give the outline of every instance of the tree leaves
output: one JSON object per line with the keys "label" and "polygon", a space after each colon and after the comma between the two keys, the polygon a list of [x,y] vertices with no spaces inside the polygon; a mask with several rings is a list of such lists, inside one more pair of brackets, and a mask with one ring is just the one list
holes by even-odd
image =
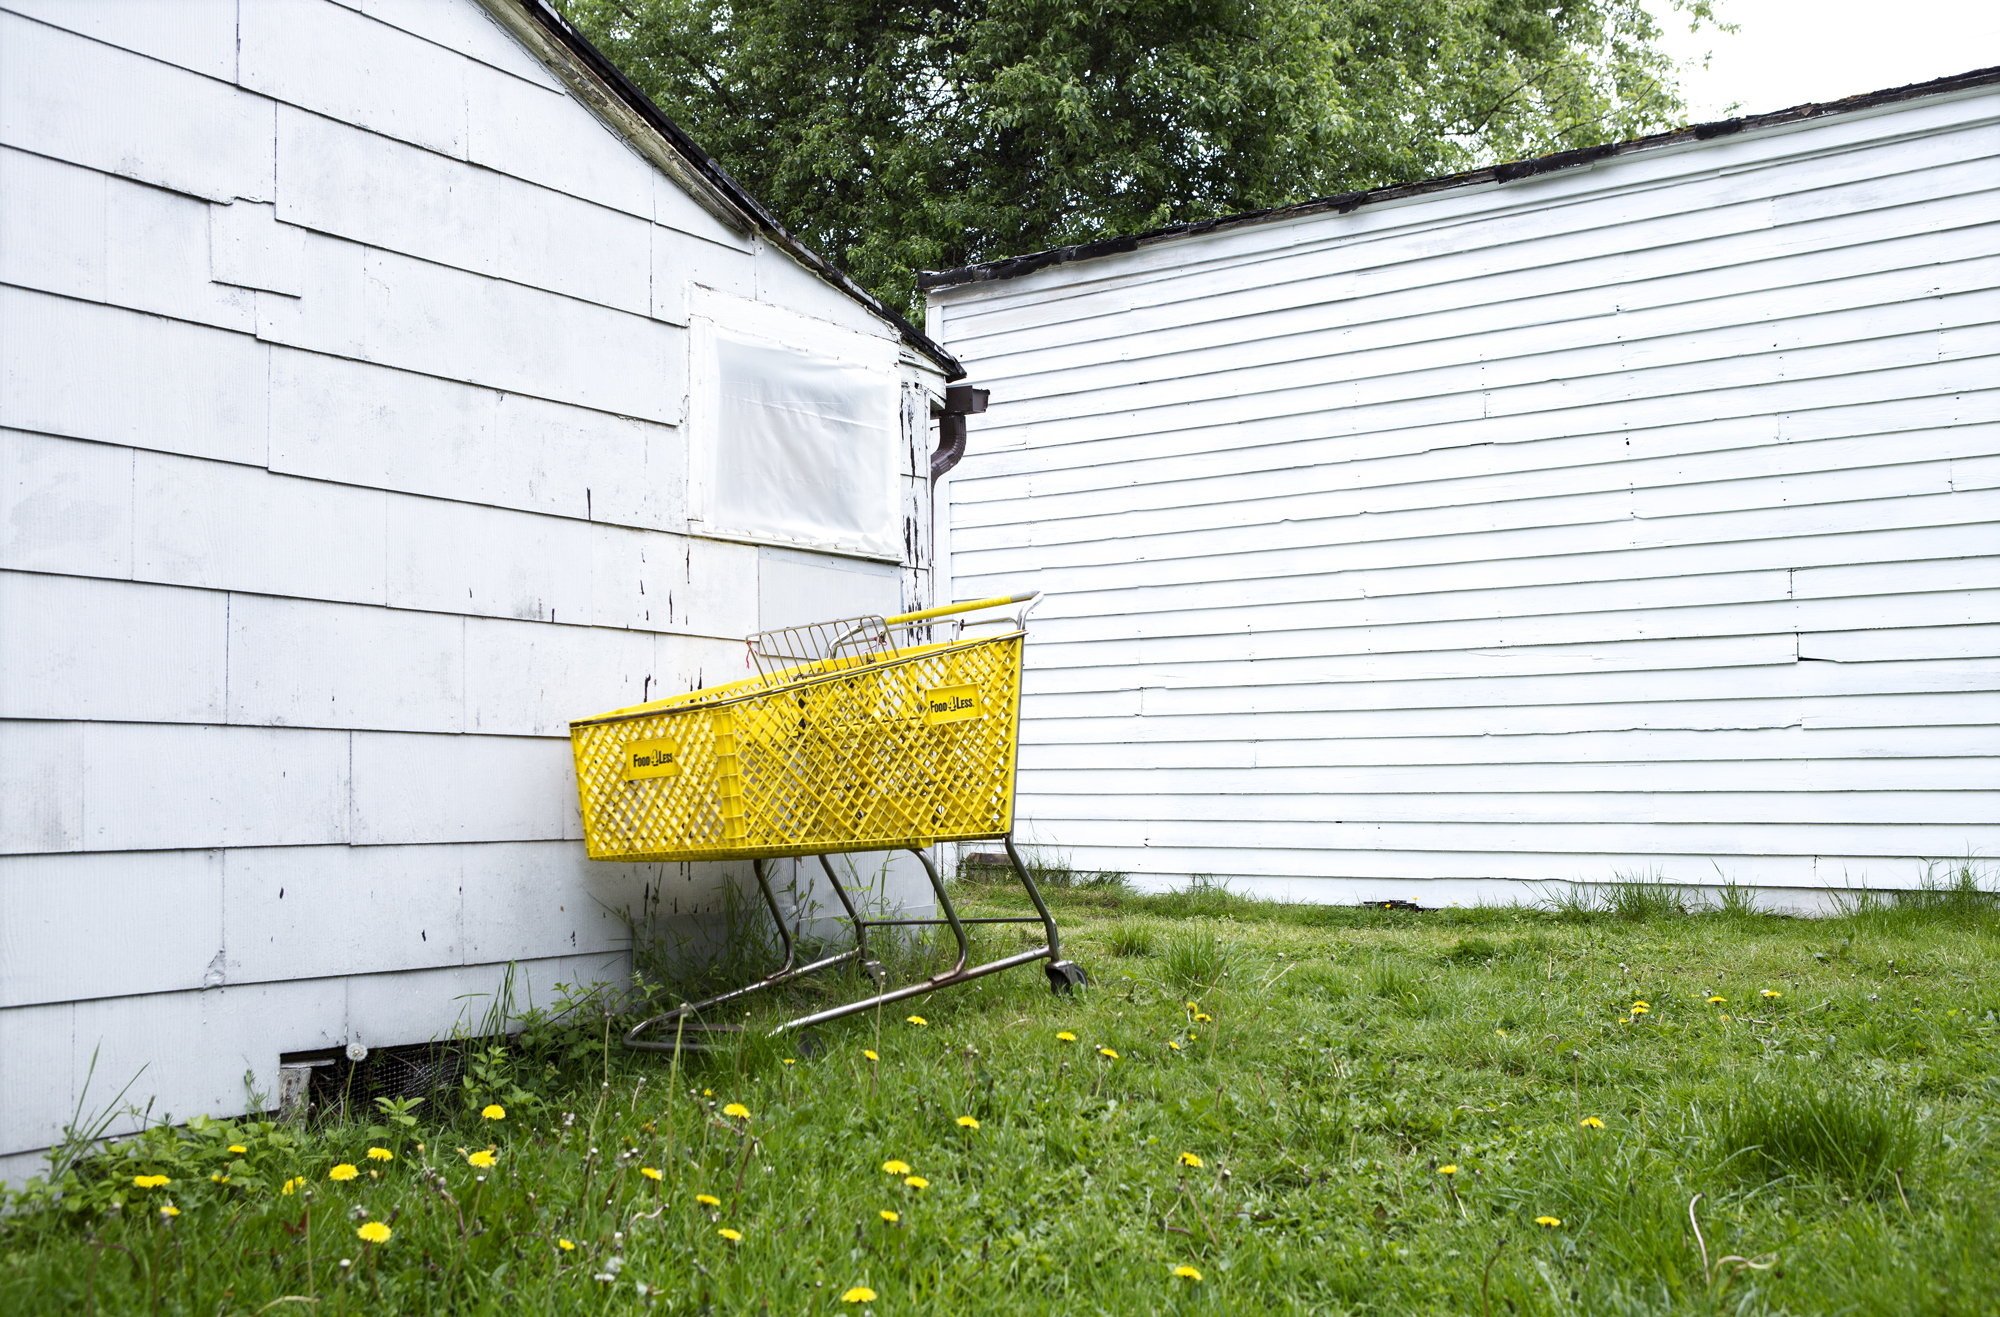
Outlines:
{"label": "tree leaves", "polygon": [[[713,0],[567,0],[564,13],[804,240],[893,306],[917,313],[914,272],[1094,240],[1640,135],[1673,124],[1682,109],[1655,22],[1634,0]],[[1708,0],[1680,0],[1697,21],[1710,20]]]}

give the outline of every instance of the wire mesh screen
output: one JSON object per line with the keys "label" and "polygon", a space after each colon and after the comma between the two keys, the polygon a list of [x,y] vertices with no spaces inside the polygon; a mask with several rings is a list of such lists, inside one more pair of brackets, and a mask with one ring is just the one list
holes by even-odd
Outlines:
{"label": "wire mesh screen", "polygon": [[307,1092],[313,1113],[323,1116],[346,1111],[361,1115],[374,1112],[376,1098],[430,1098],[438,1089],[456,1086],[465,1070],[467,1043],[441,1042],[372,1049],[364,1060],[352,1063],[343,1057],[313,1068]]}
{"label": "wire mesh screen", "polygon": [[863,616],[754,633],[745,641],[755,670],[765,677],[803,667],[814,667],[835,660],[884,655],[903,648],[958,639],[962,623],[958,618],[891,625],[880,615]]}

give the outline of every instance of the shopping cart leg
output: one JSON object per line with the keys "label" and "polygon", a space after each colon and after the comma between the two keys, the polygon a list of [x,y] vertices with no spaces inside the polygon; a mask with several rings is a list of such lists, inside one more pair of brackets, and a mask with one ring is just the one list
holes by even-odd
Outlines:
{"label": "shopping cart leg", "polygon": [[1087,986],[1089,979],[1081,967],[1062,958],[1057,926],[1029,870],[1020,857],[1010,832],[1001,839],[1017,875],[1031,899],[1044,925],[1048,943],[1048,963],[1045,969],[1053,992],[1067,992],[1078,986]]}
{"label": "shopping cart leg", "polygon": [[854,930],[856,945],[855,954],[864,970],[876,984],[879,991],[885,980],[885,970],[880,962],[868,957],[866,923],[840,881],[827,855],[821,854],[818,858],[837,897],[841,903]]}
{"label": "shopping cart leg", "polygon": [[793,966],[794,950],[791,934],[765,875],[765,860],[756,857],[752,862],[755,879],[776,925],[784,953],[783,964],[766,979],[774,979],[789,972]]}
{"label": "shopping cart leg", "polygon": [[962,924],[953,906],[937,871],[927,854],[914,848],[910,851],[922,865],[932,886],[940,909],[944,914],[956,938],[959,953],[956,965],[945,977],[955,977],[965,971],[969,958],[969,943]]}

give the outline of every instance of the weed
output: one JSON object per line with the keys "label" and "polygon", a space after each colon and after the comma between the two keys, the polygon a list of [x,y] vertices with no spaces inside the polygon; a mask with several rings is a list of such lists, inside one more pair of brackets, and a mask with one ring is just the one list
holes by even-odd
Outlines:
{"label": "weed", "polygon": [[1892,1172],[1908,1169],[1917,1158],[1919,1140],[1915,1121],[1907,1106],[1892,1105],[1845,1081],[1790,1067],[1759,1076],[1736,1093],[1717,1125],[1711,1149],[1719,1165],[1733,1164],[1742,1173],[1771,1177],[1790,1176],[1825,1179],[1856,1194],[1893,1194]]}
{"label": "weed", "polygon": [[1222,982],[1230,962],[1230,949],[1211,928],[1197,926],[1176,932],[1167,942],[1163,962],[1169,981],[1188,993],[1199,993],[1213,988]]}
{"label": "weed", "polygon": [[1135,921],[1127,920],[1113,925],[1107,931],[1107,943],[1112,954],[1119,957],[1140,957],[1153,955],[1155,947],[1155,934],[1151,926]]}

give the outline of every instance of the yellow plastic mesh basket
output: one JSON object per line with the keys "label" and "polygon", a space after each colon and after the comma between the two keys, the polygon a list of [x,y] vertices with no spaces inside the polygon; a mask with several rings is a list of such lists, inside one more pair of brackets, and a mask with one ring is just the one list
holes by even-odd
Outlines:
{"label": "yellow plastic mesh basket", "polygon": [[592,859],[691,860],[882,850],[1003,836],[1012,826],[1023,631],[833,659],[573,722],[571,732],[587,849]]}

